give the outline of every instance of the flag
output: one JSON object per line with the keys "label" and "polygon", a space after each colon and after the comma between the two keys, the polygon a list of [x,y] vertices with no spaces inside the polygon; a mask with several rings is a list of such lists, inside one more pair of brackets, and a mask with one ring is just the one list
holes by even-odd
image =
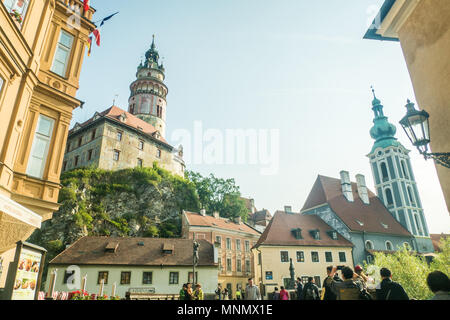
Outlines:
{"label": "flag", "polygon": [[88,45],[87,43],[88,47],[88,56],[90,56],[92,47],[92,36],[90,36],[88,40]]}
{"label": "flag", "polygon": [[105,22],[110,19],[114,16],[120,12],[117,12],[105,18],[101,21],[100,27],[102,27]]}
{"label": "flag", "polygon": [[98,29],[96,29],[92,32],[95,38],[97,46],[100,46],[101,39],[100,32]]}
{"label": "flag", "polygon": [[87,12],[90,8],[90,0],[84,0],[84,11]]}

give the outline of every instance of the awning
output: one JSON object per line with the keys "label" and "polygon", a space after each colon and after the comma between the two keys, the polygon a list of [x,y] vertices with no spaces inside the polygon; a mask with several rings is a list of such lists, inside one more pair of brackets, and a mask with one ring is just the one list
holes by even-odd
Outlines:
{"label": "awning", "polygon": [[21,205],[7,197],[1,194],[0,195],[0,211],[5,213],[16,219],[36,228],[40,228],[42,221],[42,217],[39,215]]}

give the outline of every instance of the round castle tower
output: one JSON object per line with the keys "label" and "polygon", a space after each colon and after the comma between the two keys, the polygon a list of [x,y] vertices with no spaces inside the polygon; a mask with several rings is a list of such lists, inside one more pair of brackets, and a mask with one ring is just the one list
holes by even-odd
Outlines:
{"label": "round castle tower", "polygon": [[166,110],[167,104],[166,99],[168,92],[168,87],[164,84],[165,76],[165,70],[163,64],[159,64],[159,54],[155,47],[154,34],[151,47],[145,54],[145,62],[139,65],[136,74],[137,79],[130,85],[131,94],[129,100],[129,112],[134,115],[152,125],[160,132],[161,136],[165,138],[166,128]]}

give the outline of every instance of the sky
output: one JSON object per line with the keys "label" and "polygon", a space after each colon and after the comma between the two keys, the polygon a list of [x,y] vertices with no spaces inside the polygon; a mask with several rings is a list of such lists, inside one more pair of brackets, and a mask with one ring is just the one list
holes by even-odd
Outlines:
{"label": "sky", "polygon": [[[268,209],[272,213],[288,205],[298,212],[302,208],[318,174],[338,178],[341,170],[348,170],[354,182],[356,174],[365,174],[370,190],[375,190],[368,155],[373,145],[369,132],[373,124],[372,97],[370,86],[374,86],[389,121],[397,126],[397,137],[402,144],[412,151],[410,155],[430,233],[450,232],[450,218],[433,162],[427,161],[413,148],[398,122],[406,113],[405,105],[408,98],[416,101],[400,43],[364,40],[363,36],[384,0],[281,0],[136,0],[130,1],[108,0],[92,0],[92,4],[96,10],[94,21],[120,11],[101,28],[102,40],[101,47],[93,47],[92,55],[85,58],[80,81],[79,99],[85,102],[83,109],[75,109],[72,123],[81,122],[110,107],[115,99],[115,104],[123,109],[128,109],[129,86],[135,80],[136,69],[155,35],[156,45],[166,69],[166,84],[169,89],[167,112],[167,140],[177,146],[176,134],[183,130],[191,133],[194,141],[196,129],[200,123],[204,132],[209,130],[213,141],[230,130],[252,130],[259,134],[270,133],[271,143],[258,142],[258,149],[265,145],[279,160],[275,174],[262,174],[265,164],[261,155],[256,163],[217,163],[189,161],[187,169],[224,178],[234,178],[243,196],[253,198],[258,209]],[[194,159],[199,150],[185,145],[185,158]]]}

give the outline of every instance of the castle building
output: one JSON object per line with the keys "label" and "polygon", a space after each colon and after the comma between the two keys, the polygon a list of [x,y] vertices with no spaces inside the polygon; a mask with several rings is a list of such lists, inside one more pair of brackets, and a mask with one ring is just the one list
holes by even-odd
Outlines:
{"label": "castle building", "polygon": [[409,155],[410,151],[405,148],[395,137],[396,133],[396,127],[392,124],[388,122],[388,118],[384,115],[383,106],[380,101],[374,94],[373,107],[372,109],[375,115],[374,121],[374,125],[370,131],[371,136],[375,141],[372,149],[368,155],[370,162],[374,179],[377,194],[394,218],[404,226],[415,238],[414,245],[414,249],[421,253],[428,253],[434,251],[422,205]]}
{"label": "castle building", "polygon": [[53,214],[59,207],[58,199],[60,188],[60,177],[68,131],[72,117],[72,112],[83,103],[75,97],[80,85],[79,79],[89,35],[95,28],[92,19],[95,9],[84,10],[82,0],[1,0],[0,5],[0,177],[0,291],[5,285],[9,267],[14,257],[15,249],[17,241],[25,241],[45,221],[51,219]]}
{"label": "castle building", "polygon": [[159,57],[153,40],[150,50],[146,54],[146,62],[138,66],[137,80],[132,83],[129,112],[114,106],[102,112],[97,112],[88,120],[82,124],[78,123],[70,130],[66,152],[63,164],[63,172],[84,167],[94,167],[109,170],[118,170],[139,167],[150,167],[156,162],[163,168],[177,175],[184,176],[185,166],[182,147],[176,148],[170,145],[165,139],[166,124],[165,119],[167,88],[164,84],[164,67],[158,64]]}

